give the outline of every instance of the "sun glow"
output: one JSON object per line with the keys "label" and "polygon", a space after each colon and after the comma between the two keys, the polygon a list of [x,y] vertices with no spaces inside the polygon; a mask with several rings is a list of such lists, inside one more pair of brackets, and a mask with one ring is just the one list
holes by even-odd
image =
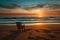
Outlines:
{"label": "sun glow", "polygon": [[38,15],[38,17],[44,17],[43,10],[41,10],[37,13]]}
{"label": "sun glow", "polygon": [[43,17],[43,10],[41,9],[35,9],[30,11],[33,13],[36,13],[38,17]]}

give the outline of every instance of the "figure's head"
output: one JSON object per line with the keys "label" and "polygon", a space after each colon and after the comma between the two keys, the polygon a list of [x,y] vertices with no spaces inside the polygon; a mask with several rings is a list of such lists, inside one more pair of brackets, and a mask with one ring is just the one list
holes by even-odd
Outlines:
{"label": "figure's head", "polygon": [[16,24],[23,24],[20,22],[16,22]]}

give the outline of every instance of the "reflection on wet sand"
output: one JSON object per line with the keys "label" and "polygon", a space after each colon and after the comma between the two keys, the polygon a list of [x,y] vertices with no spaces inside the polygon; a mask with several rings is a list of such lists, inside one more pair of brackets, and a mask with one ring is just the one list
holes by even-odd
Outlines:
{"label": "reflection on wet sand", "polygon": [[[18,32],[18,31],[14,30],[18,28],[15,25],[9,25],[7,26],[7,25],[5,25],[3,26],[3,25],[0,25],[0,26],[2,26],[0,30],[0,38],[1,40],[60,40],[60,24],[45,24],[45,23],[42,23],[42,24],[35,24],[35,25],[25,25],[25,29],[22,32]],[[4,29],[4,30],[1,30]],[[12,29],[14,29],[12,30]],[[14,27],[15,27],[15,28]],[[5,29],[6,29],[6,30]],[[9,29],[9,30],[8,30]],[[5,31],[4,31],[5,30]]]}

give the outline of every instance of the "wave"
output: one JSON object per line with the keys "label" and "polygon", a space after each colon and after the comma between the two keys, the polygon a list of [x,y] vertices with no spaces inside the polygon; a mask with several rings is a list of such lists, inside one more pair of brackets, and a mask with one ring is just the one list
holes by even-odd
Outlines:
{"label": "wave", "polygon": [[13,24],[17,22],[28,23],[60,23],[60,16],[50,17],[41,17],[43,18],[35,17],[29,17],[17,16],[0,16],[0,24]]}

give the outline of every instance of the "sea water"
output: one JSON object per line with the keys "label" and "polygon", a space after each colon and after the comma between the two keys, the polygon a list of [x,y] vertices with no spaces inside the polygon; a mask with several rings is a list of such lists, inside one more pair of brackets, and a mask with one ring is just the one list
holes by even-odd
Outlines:
{"label": "sea water", "polygon": [[57,22],[58,24],[60,21],[60,16],[48,17],[49,16],[45,17],[33,17],[29,16],[31,17],[25,16],[0,16],[0,24],[15,24],[16,22],[29,23],[49,23],[49,22],[53,23]]}

